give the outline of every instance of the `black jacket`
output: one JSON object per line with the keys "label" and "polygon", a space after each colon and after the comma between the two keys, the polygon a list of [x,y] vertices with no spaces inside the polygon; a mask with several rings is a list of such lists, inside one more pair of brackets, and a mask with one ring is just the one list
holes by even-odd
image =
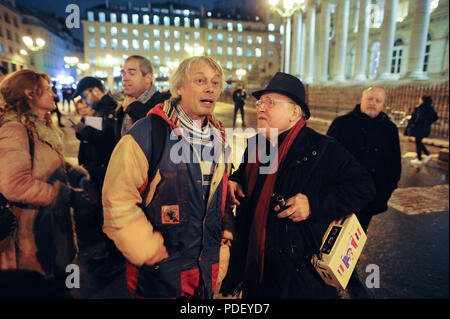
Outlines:
{"label": "black jacket", "polygon": [[345,115],[336,118],[329,127],[327,134],[335,138],[344,145],[347,150],[367,169],[374,179],[377,193],[375,199],[358,214],[367,214],[372,215],[381,213],[387,210],[387,203],[392,193],[396,188],[401,176],[401,154],[398,129],[385,113],[381,112],[376,118],[371,118],[360,111],[360,105],[357,105],[354,110]]}
{"label": "black jacket", "polygon": [[103,182],[109,160],[115,145],[114,130],[114,114],[117,104],[111,96],[105,95],[98,103],[95,108],[94,116],[103,117],[102,130],[99,130],[90,126],[85,127],[76,133],[76,137],[81,141],[78,156],[79,164],[88,170],[92,181],[96,183],[100,190]]}
{"label": "black jacket", "polygon": [[121,106],[116,110],[114,130],[116,141],[119,141],[121,137],[121,133],[122,125],[125,114],[129,115],[134,123],[138,120],[145,117],[150,110],[151,109],[158,104],[163,102],[169,98],[170,98],[170,93],[163,93],[156,91],[148,101],[144,105],[142,102],[136,101],[130,104],[125,112]]}
{"label": "black jacket", "polygon": [[414,109],[413,114],[412,112],[411,118],[408,125],[411,127],[411,133],[410,131],[411,136],[422,138],[430,136],[431,127],[432,123],[433,123],[437,120],[437,116],[436,112],[432,106],[428,104],[423,103]]}
{"label": "black jacket", "polygon": [[236,89],[234,92],[232,97],[234,102],[236,106],[244,106],[246,97],[247,97],[246,91],[242,89]]}
{"label": "black jacket", "polygon": [[[324,234],[330,222],[359,210],[373,198],[375,191],[370,175],[342,146],[333,139],[318,133],[305,126],[296,138],[278,172],[271,201],[266,227],[264,270],[262,287],[248,287],[244,280],[243,293],[244,298],[314,298],[337,297],[335,288],[326,285],[311,264],[310,260],[313,253],[318,251]],[[236,211],[236,237],[231,248],[231,258],[228,274],[222,285],[224,294],[231,293],[243,278],[250,227],[258,200],[267,175],[259,174],[252,196],[241,199],[241,204]],[[286,200],[299,193],[304,193],[308,198],[311,214],[309,219],[295,223],[288,218],[278,219],[274,208],[277,204],[276,197],[282,195]],[[246,193],[246,156],[253,153],[247,150],[244,155],[244,161],[230,179],[241,184]],[[279,136],[280,142],[287,135],[286,131]]]}

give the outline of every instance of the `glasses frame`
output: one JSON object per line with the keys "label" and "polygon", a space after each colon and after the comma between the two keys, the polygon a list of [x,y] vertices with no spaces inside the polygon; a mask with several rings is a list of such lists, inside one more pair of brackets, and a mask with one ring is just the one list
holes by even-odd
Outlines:
{"label": "glasses frame", "polygon": [[[289,100],[274,99],[271,97],[266,97],[262,100],[263,99],[258,99],[256,102],[255,106],[257,109],[261,107],[264,103],[268,109],[272,109],[276,104],[276,102],[283,102],[295,105],[297,105],[298,104],[294,102]],[[269,102],[270,100],[270,104]]]}

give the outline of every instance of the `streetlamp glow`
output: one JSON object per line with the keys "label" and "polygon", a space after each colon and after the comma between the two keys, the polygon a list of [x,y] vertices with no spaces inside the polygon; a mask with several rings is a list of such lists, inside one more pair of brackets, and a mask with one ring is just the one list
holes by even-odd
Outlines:
{"label": "streetlamp glow", "polygon": [[45,45],[46,43],[44,39],[38,38],[35,40],[28,36],[24,36],[22,39],[24,43],[27,47],[29,49],[32,51],[38,51],[42,49]]}
{"label": "streetlamp glow", "polygon": [[84,72],[85,71],[90,68],[90,65],[87,63],[79,63],[78,62],[77,67]]}
{"label": "streetlamp glow", "polygon": [[291,17],[296,11],[302,7],[304,0],[283,0],[283,8],[281,9],[278,5],[279,0],[269,0],[269,4],[271,5],[271,9],[277,12],[286,22],[286,27],[284,33],[285,40],[284,65],[283,70],[286,74],[290,72],[290,56],[291,34]]}
{"label": "streetlamp glow", "polygon": [[65,56],[64,58],[64,62],[70,66],[74,66],[79,63],[79,61],[78,57],[72,56]]}

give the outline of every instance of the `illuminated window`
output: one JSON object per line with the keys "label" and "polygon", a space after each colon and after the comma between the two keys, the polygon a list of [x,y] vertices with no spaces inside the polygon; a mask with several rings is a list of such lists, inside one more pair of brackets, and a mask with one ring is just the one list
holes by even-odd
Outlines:
{"label": "illuminated window", "polygon": [[268,26],[268,31],[270,32],[274,32],[275,30],[276,29],[274,24],[273,23],[269,23]]}
{"label": "illuminated window", "polygon": [[228,38],[227,39],[228,43],[231,43],[229,44],[233,43],[233,35],[232,34],[228,34]]}
{"label": "illuminated window", "polygon": [[127,34],[128,36],[128,29],[124,27],[122,29],[122,35],[126,36]]}
{"label": "illuminated window", "polygon": [[196,18],[195,20],[194,18],[194,27],[196,28],[200,28],[200,19]]}
{"label": "illuminated window", "polygon": [[200,32],[196,31],[194,33],[194,40],[200,40]]}
{"label": "illuminated window", "polygon": [[88,33],[90,34],[94,34],[95,32],[95,27],[91,25],[89,25],[88,28]]}
{"label": "illuminated window", "polygon": [[175,17],[174,20],[174,25],[177,27],[181,26],[180,25],[180,17]]}
{"label": "illuminated window", "polygon": [[238,23],[237,26],[237,31],[239,32],[243,32],[243,25],[240,23]]}
{"label": "illuminated window", "polygon": [[143,16],[143,23],[144,25],[148,25],[150,24],[150,20],[149,15],[147,15],[147,14]]}
{"label": "illuminated window", "polygon": [[226,65],[226,69],[230,71],[233,69],[233,65],[232,61],[227,61]]}
{"label": "illuminated window", "polygon": [[243,36],[242,35],[238,35],[237,37],[237,41],[238,43],[242,43],[243,39]]}
{"label": "illuminated window", "polygon": [[163,18],[164,22],[165,27],[166,26],[170,26],[170,18],[168,16],[164,16],[164,20]]}
{"label": "illuminated window", "polygon": [[217,49],[217,54],[218,56],[222,56],[223,54],[223,48],[220,46],[218,46]]}
{"label": "illuminated window", "polygon": [[143,40],[143,49],[147,51],[150,50],[150,44],[149,40]]}
{"label": "illuminated window", "polygon": [[149,38],[149,31],[150,30],[146,29],[143,31],[143,35],[145,38]]}
{"label": "illuminated window", "polygon": [[113,23],[117,23],[117,14],[115,13],[111,13],[110,16],[110,22]]}
{"label": "illuminated window", "polygon": [[135,24],[139,24],[139,15],[137,14],[132,14],[132,23]]}
{"label": "illuminated window", "polygon": [[262,44],[262,37],[260,36],[256,36],[256,43],[258,44]]}
{"label": "illuminated window", "polygon": [[159,67],[161,63],[160,62],[160,57],[158,56],[154,56],[153,59],[154,65],[155,67]]}
{"label": "illuminated window", "polygon": [[107,42],[105,38],[100,38],[99,42],[100,44],[100,48],[102,49],[106,49],[107,45]]}
{"label": "illuminated window", "polygon": [[261,58],[261,52],[262,52],[260,48],[255,48],[255,57],[259,58],[260,56]]}
{"label": "illuminated window", "polygon": [[121,21],[123,24],[127,24],[128,22],[128,15],[126,13],[122,13],[121,16]]}
{"label": "illuminated window", "polygon": [[227,55],[229,56],[233,56],[233,47],[227,47]]}
{"label": "illuminated window", "polygon": [[153,33],[154,38],[160,38],[160,31],[159,29],[155,29],[154,28]]}
{"label": "illuminated window", "polygon": [[252,57],[252,49],[251,48],[247,48],[247,57]]}
{"label": "illuminated window", "polygon": [[180,52],[181,48],[180,42],[175,42],[174,45],[174,51],[176,52]]}
{"label": "illuminated window", "polygon": [[134,50],[138,50],[140,49],[139,40],[133,39],[132,41],[132,45]]}
{"label": "illuminated window", "polygon": [[231,22],[227,22],[227,30],[230,32],[234,31],[233,30],[233,23]]}
{"label": "illuminated window", "polygon": [[185,40],[190,40],[190,33],[189,32],[185,32],[185,37],[184,35]]}
{"label": "illuminated window", "polygon": [[94,16],[94,12],[92,11],[88,11],[87,14],[88,21],[92,22],[95,21]]}
{"label": "illuminated window", "polygon": [[170,52],[170,42],[164,42],[164,51],[166,52]]}
{"label": "illuminated window", "polygon": [[139,35],[139,31],[137,29],[133,29],[132,32],[132,33],[134,37],[138,37]]}
{"label": "illuminated window", "polygon": [[219,42],[223,42],[223,33],[217,33],[217,41]]}
{"label": "illuminated window", "polygon": [[207,24],[207,28],[210,30],[211,30],[215,27],[214,26],[213,22],[209,21]]}
{"label": "illuminated window", "polygon": [[153,24],[155,25],[159,25],[160,21],[160,20],[159,16],[155,15],[153,17]]}
{"label": "illuminated window", "polygon": [[112,26],[110,30],[111,36],[116,36],[118,31],[117,28],[118,27]]}
{"label": "illuminated window", "polygon": [[111,39],[111,48],[115,50],[119,49],[118,48],[118,40],[116,38],[112,38],[114,39]]}
{"label": "illuminated window", "polygon": [[154,47],[155,51],[160,51],[160,41],[158,40],[154,42]]}
{"label": "illuminated window", "polygon": [[247,43],[251,45],[253,43],[253,39],[252,36],[247,36]]}
{"label": "illuminated window", "polygon": [[237,47],[236,50],[236,55],[240,57],[243,55],[243,48],[241,47]]}
{"label": "illuminated window", "polygon": [[124,50],[128,50],[129,48],[129,44],[128,40],[124,39],[122,41],[122,49]]}
{"label": "illuminated window", "polygon": [[268,37],[268,41],[271,42],[275,42],[275,35],[273,34],[269,34]]}
{"label": "illuminated window", "polygon": [[180,31],[176,30],[174,30],[174,38],[176,39],[180,39]]}
{"label": "illuminated window", "polygon": [[214,38],[212,33],[208,33],[208,38],[207,36],[208,41],[213,41]]}
{"label": "illuminated window", "polygon": [[184,27],[189,28],[190,26],[190,19],[187,17],[185,17],[184,20]]}
{"label": "illuminated window", "polygon": [[96,42],[94,38],[90,38],[89,41],[89,48],[95,48],[96,46]]}

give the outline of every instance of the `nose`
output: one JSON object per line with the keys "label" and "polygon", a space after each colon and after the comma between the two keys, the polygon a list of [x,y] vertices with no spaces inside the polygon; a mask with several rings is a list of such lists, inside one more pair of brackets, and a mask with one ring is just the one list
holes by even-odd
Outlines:
{"label": "nose", "polygon": [[214,90],[214,86],[213,83],[211,81],[207,81],[206,87],[205,90],[207,93],[213,93],[215,89]]}

